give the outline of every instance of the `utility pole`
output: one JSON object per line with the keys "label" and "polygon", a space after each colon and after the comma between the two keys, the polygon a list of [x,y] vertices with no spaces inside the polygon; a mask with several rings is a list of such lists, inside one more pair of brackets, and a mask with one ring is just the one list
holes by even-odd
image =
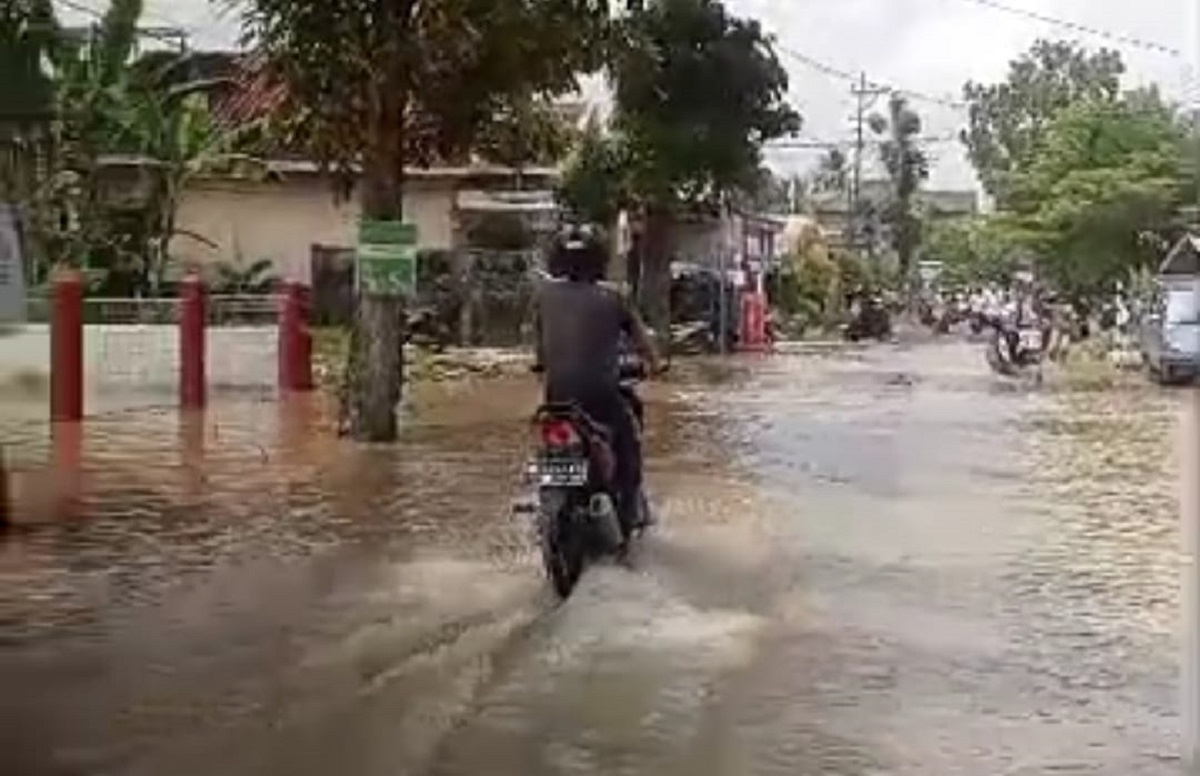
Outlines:
{"label": "utility pole", "polygon": [[848,192],[848,217],[847,221],[851,245],[860,247],[861,223],[860,225],[862,171],[866,140],[865,131],[868,111],[873,107],[877,97],[886,94],[889,90],[869,84],[865,73],[860,73],[858,81],[850,90],[855,99],[855,114],[853,118],[855,138],[852,165],[852,177]]}

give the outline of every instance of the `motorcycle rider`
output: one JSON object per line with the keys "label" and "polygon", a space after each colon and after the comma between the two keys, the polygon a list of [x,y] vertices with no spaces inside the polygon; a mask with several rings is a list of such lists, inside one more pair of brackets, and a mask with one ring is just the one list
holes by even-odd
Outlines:
{"label": "motorcycle rider", "polygon": [[627,336],[653,375],[662,372],[662,363],[641,318],[628,306],[617,291],[602,284],[608,260],[606,246],[594,228],[571,226],[559,235],[551,250],[548,264],[555,281],[542,284],[536,295],[534,324],[537,366],[543,375],[544,400],[548,403],[574,403],[592,419],[609,429],[616,461],[615,484],[618,517],[627,540],[637,520],[642,477],[640,438],[632,411],[621,389],[619,365],[623,339]]}

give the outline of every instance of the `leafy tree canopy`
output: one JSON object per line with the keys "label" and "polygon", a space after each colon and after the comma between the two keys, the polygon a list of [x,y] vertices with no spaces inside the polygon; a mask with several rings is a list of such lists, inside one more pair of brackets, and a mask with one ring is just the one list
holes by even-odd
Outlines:
{"label": "leafy tree canopy", "polygon": [[718,0],[659,0],[625,18],[619,26],[617,50],[611,67],[616,89],[615,128],[627,143],[631,189],[642,199],[660,204],[714,200],[727,193],[752,191],[758,181],[762,143],[798,131],[801,116],[786,102],[788,79],[772,48],[772,42],[757,21],[735,17]]}
{"label": "leafy tree canopy", "polygon": [[994,84],[966,83],[963,94],[969,108],[968,125],[960,135],[985,190],[997,199],[998,206],[1005,207],[1007,200],[1007,177],[1030,161],[1042,136],[1060,110],[1080,100],[1112,102],[1120,98],[1120,78],[1126,69],[1117,51],[1102,49],[1092,53],[1072,42],[1039,40],[1023,55],[1011,63],[1006,81]]}
{"label": "leafy tree canopy", "polygon": [[1041,257],[1044,269],[1064,289],[1085,292],[1101,291],[1135,267],[1156,261],[1155,240],[1146,238],[1175,228],[1183,187],[1183,132],[1172,110],[1152,93],[1140,92],[1116,102],[1102,99],[1080,101],[1064,109],[1046,127],[1026,168],[1011,176],[1012,222],[1025,231],[1029,246]]}
{"label": "leafy tree canopy", "polygon": [[264,55],[273,75],[286,85],[286,99],[294,120],[292,130],[319,159],[344,172],[374,149],[384,152],[384,161],[399,167],[435,155],[447,158],[469,145],[497,113],[514,110],[530,95],[561,93],[575,87],[577,74],[600,67],[608,21],[608,0],[529,0],[500,3],[477,0],[397,0],[385,4],[360,0],[244,0],[244,29],[248,42]]}

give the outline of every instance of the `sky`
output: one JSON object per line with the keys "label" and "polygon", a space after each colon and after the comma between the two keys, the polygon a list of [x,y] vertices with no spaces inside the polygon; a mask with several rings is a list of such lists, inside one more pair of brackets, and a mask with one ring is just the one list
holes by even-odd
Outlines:
{"label": "sky", "polygon": [[[1200,98],[1194,76],[1200,42],[1200,0],[784,0],[726,0],[726,5],[738,15],[756,17],[776,39],[778,55],[790,74],[790,98],[806,122],[800,140],[844,144],[852,138],[854,101],[847,78],[832,75],[805,61],[814,60],[829,70],[864,74],[873,82],[917,93],[909,98],[922,115],[927,138],[951,137],[964,122],[963,109],[939,103],[956,101],[966,80],[989,82],[1003,80],[1009,62],[1041,37],[1074,39],[1090,47],[1107,46],[1121,51],[1128,69],[1127,86],[1156,82],[1168,95],[1185,101]],[[147,0],[145,24],[177,26],[188,31],[195,48],[230,47],[237,39],[237,19],[221,12],[220,0]],[[934,163],[930,186],[962,189],[976,185],[971,170],[957,141],[941,141],[927,145]],[[780,173],[802,172],[812,167],[821,150],[774,147],[767,152],[767,162]],[[1176,50],[1174,54],[1096,34],[1083,27]],[[595,80],[584,87],[587,99],[602,102],[605,88]],[[1076,27],[1029,18],[994,5],[1054,18]],[[102,9],[104,0],[73,0],[72,4]],[[80,15],[61,8],[68,21]]]}

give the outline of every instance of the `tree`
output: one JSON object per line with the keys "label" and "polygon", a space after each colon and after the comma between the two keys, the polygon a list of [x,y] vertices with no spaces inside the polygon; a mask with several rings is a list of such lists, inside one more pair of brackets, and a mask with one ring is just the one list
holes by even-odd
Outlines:
{"label": "tree", "polygon": [[505,101],[492,117],[480,129],[472,144],[472,150],[485,160],[518,169],[531,165],[556,165],[569,151],[577,131],[560,113],[550,99],[529,95],[519,95]]}
{"label": "tree", "polygon": [[[467,148],[505,100],[521,96],[560,93],[576,86],[577,72],[599,67],[608,21],[607,0],[533,0],[499,3],[447,0],[438,3],[409,0],[365,4],[357,0],[244,0],[244,32],[263,57],[273,77],[286,87],[282,98],[292,118],[292,131],[311,155],[336,173],[344,189],[356,180],[364,219],[402,221],[405,164],[420,163],[422,155],[451,155],[456,149]],[[360,300],[349,368],[352,400],[351,433],[360,440],[389,441],[397,436],[396,410],[403,380],[403,300],[389,295],[364,294]]]}
{"label": "tree", "polygon": [[0,82],[0,201],[12,199],[19,201],[30,197],[31,179],[36,167],[36,156],[49,131],[54,114],[54,87],[44,65],[45,58],[51,53],[57,29],[51,0],[24,0],[5,4],[0,10],[0,69],[5,75]]}
{"label": "tree", "polygon": [[110,151],[120,123],[119,115],[126,105],[129,75],[127,66],[136,44],[138,20],[142,11],[142,0],[112,0],[98,24],[86,30],[62,28],[50,8],[35,3],[32,29],[38,30],[39,61],[52,90],[51,114],[32,180],[25,190],[26,212],[33,252],[44,261],[62,262],[74,266],[89,265],[91,257],[124,248],[123,233],[106,211],[100,174],[102,155]]}
{"label": "tree", "polygon": [[598,118],[593,115],[588,120],[576,146],[566,163],[558,193],[559,202],[577,218],[611,228],[615,223],[621,210],[628,202],[628,187],[625,152],[620,137],[605,131]]}
{"label": "tree", "polygon": [[845,152],[838,148],[830,148],[820,159],[813,177],[813,188],[819,192],[827,192],[845,194],[849,186],[849,180],[850,174],[848,158]]}
{"label": "tree", "polygon": [[950,286],[1002,284],[1010,280],[1017,267],[1024,244],[1021,233],[1013,226],[1009,217],[1001,215],[993,217],[967,216],[933,221],[927,228],[922,243],[922,254],[930,260],[943,263],[942,278]]}
{"label": "tree", "polygon": [[919,116],[902,95],[894,94],[890,98],[887,116],[873,115],[869,121],[873,132],[884,137],[879,146],[880,156],[892,187],[889,200],[883,207],[883,221],[889,227],[891,247],[896,251],[900,278],[907,283],[915,254],[920,244],[922,223],[916,196],[921,185],[929,177],[929,164],[926,154],[918,145],[922,124]]}
{"label": "tree", "polygon": [[752,191],[760,170],[762,143],[798,131],[801,117],[785,100],[788,79],[772,48],[772,42],[756,21],[734,17],[718,0],[658,0],[628,15],[618,27],[618,45],[611,65],[616,105],[614,127],[626,147],[629,189],[641,211],[642,305],[653,328],[663,335],[670,329],[669,284],[673,218],[685,206],[722,210],[734,196]]}
{"label": "tree", "polygon": [[960,135],[985,190],[996,199],[997,207],[1005,208],[1008,196],[1008,176],[1029,162],[1042,136],[1060,110],[1080,100],[1114,102],[1120,97],[1120,78],[1126,69],[1118,52],[1106,49],[1090,52],[1071,42],[1038,40],[1027,53],[1011,63],[1007,80],[997,84],[966,83],[962,91],[969,108],[968,126]]}
{"label": "tree", "polygon": [[1084,100],[1067,107],[1046,127],[1030,163],[1011,179],[1011,223],[1023,232],[1023,243],[1040,258],[1040,269],[1064,291],[1083,296],[1105,292],[1134,269],[1157,260],[1156,241],[1146,237],[1177,230],[1179,206],[1185,185],[1182,150],[1186,137],[1172,109],[1152,94],[1138,93],[1121,100]]}
{"label": "tree", "polygon": [[266,172],[262,161],[235,152],[240,126],[218,122],[210,107],[208,94],[220,80],[188,80],[186,56],[155,53],[128,86],[127,98],[116,114],[117,124],[111,146],[145,160],[140,170],[147,196],[138,204],[144,216],[144,240],[134,259],[139,292],[157,296],[163,289],[171,242],[180,236],[214,245],[204,236],[178,228],[177,215],[184,189],[196,176],[217,171],[259,176]]}

